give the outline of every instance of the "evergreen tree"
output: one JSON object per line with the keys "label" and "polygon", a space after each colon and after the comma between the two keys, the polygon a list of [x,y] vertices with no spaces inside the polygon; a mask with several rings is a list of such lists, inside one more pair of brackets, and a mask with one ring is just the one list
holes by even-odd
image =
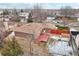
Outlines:
{"label": "evergreen tree", "polygon": [[21,11],[22,12],[24,12],[22,8]]}
{"label": "evergreen tree", "polygon": [[8,15],[9,13],[7,9],[5,9],[2,14],[3,15]]}
{"label": "evergreen tree", "polygon": [[31,13],[30,13],[27,20],[28,23],[33,22]]}

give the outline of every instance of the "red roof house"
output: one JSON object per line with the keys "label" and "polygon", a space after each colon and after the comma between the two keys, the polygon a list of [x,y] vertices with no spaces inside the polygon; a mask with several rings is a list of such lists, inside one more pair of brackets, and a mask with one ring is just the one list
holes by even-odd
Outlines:
{"label": "red roof house", "polygon": [[37,42],[46,42],[48,40],[49,36],[47,34],[43,34],[41,35],[37,38]]}
{"label": "red roof house", "polygon": [[69,31],[67,30],[49,30],[49,33],[54,34],[59,34],[60,36],[61,33],[65,33],[69,34]]}
{"label": "red roof house", "polygon": [[[49,30],[48,32],[52,35],[46,34],[42,34],[39,36],[38,37],[36,41],[39,43],[40,42],[46,42],[50,36],[57,36],[58,37],[63,34],[62,38],[64,36],[65,36],[69,37],[70,33],[68,30]],[[66,36],[66,34],[67,34],[67,35]]]}

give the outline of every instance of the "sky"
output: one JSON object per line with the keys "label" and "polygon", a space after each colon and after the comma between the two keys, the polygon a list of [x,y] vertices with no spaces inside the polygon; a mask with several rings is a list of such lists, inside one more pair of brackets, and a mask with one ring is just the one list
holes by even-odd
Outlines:
{"label": "sky", "polygon": [[33,6],[37,4],[42,6],[42,8],[47,9],[60,9],[61,7],[70,6],[73,8],[78,9],[79,8],[79,4],[77,3],[0,3],[0,8],[3,9],[7,8],[10,9],[14,8],[19,9],[27,9],[25,8],[29,9],[33,8]]}

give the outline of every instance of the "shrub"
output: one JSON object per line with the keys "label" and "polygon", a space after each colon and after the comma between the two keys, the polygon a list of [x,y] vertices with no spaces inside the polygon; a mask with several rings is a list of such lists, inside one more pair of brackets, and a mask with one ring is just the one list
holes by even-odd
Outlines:
{"label": "shrub", "polygon": [[22,49],[21,48],[17,42],[15,42],[15,45],[12,41],[8,41],[10,42],[7,42],[3,49],[2,48],[1,54],[5,56],[13,56],[22,55],[23,53]]}
{"label": "shrub", "polygon": [[57,26],[59,25],[55,26],[59,28],[58,29],[62,30],[65,29],[63,30],[67,29],[68,30],[70,28],[63,26]]}
{"label": "shrub", "polygon": [[32,17],[31,12],[28,17],[29,17],[27,20],[28,23],[34,22],[33,21]]}
{"label": "shrub", "polygon": [[20,19],[18,18],[14,21],[16,22],[20,22]]}

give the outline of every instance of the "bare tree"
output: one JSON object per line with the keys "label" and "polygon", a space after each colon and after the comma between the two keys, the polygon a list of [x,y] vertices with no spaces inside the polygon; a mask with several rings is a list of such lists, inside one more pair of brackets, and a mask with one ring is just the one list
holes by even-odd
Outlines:
{"label": "bare tree", "polygon": [[14,17],[14,21],[19,22],[20,22],[20,19],[17,9],[13,9],[12,15],[13,13]]}
{"label": "bare tree", "polygon": [[8,15],[9,13],[8,9],[4,9],[6,10],[3,10],[3,15]]}
{"label": "bare tree", "polygon": [[13,15],[18,16],[18,13],[17,9],[13,9]]}
{"label": "bare tree", "polygon": [[42,6],[39,4],[40,5],[36,4],[38,5],[34,5],[34,7],[32,11],[32,15],[34,19],[34,22],[42,22],[44,18],[44,14]]}
{"label": "bare tree", "polygon": [[71,8],[73,7],[67,6],[65,7],[63,9],[63,7],[59,10],[61,10],[61,15],[68,16],[73,16],[75,13],[75,9]]}

